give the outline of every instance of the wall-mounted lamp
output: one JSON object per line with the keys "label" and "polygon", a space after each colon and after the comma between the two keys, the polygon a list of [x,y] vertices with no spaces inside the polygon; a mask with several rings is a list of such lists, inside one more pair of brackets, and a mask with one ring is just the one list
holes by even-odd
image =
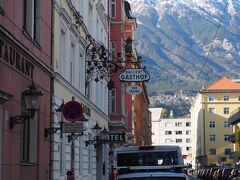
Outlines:
{"label": "wall-mounted lamp", "polygon": [[94,127],[92,129],[95,136],[94,137],[92,140],[89,140],[85,141],[85,145],[86,147],[91,144],[104,143],[108,140],[108,136],[109,132],[108,132],[105,127],[102,131],[102,129],[98,124],[97,122]]}
{"label": "wall-mounted lamp", "polygon": [[22,109],[24,109],[24,112],[20,113],[22,114],[17,116],[11,117],[10,118],[10,129],[14,128],[15,123],[16,124],[20,124],[24,122],[26,120],[32,119],[34,116],[35,112],[39,110],[40,102],[40,97],[43,95],[40,90],[38,90],[33,84],[29,86],[28,87],[28,88],[22,92]]}

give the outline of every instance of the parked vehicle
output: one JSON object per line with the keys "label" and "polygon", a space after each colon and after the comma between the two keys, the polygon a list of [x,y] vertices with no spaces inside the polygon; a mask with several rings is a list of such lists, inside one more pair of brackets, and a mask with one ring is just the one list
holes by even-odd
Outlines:
{"label": "parked vehicle", "polygon": [[117,180],[189,180],[188,176],[184,173],[180,173],[166,172],[146,172],[142,173],[134,173],[124,174],[117,177]]}
{"label": "parked vehicle", "polygon": [[240,171],[239,169],[234,169],[236,168],[232,169],[231,173],[229,177],[230,180],[232,180],[234,178],[239,176],[240,174],[239,170]]}
{"label": "parked vehicle", "polygon": [[222,180],[229,180],[229,175],[230,177],[231,172],[233,169],[234,168],[224,168],[222,172]]}
{"label": "parked vehicle", "polygon": [[211,168],[207,178],[209,180],[213,180],[213,178],[215,171],[216,171],[220,168],[217,167],[213,167],[215,168]]}
{"label": "parked vehicle", "polygon": [[213,180],[222,180],[222,173],[223,169],[221,168],[219,169],[218,169],[214,175]]}

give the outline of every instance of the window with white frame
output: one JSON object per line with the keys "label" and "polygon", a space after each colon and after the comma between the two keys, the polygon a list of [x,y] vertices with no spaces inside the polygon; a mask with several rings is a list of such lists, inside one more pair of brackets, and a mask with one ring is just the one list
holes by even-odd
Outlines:
{"label": "window with white frame", "polygon": [[111,113],[116,113],[116,89],[112,89],[110,95],[111,93]]}
{"label": "window with white frame", "polygon": [[186,133],[186,135],[191,135],[191,130],[187,130]]}
{"label": "window with white frame", "polygon": [[230,126],[231,125],[227,122],[229,121],[224,121],[224,128],[229,128]]}
{"label": "window with white frame", "polygon": [[177,127],[182,127],[182,123],[180,122],[176,122],[175,125]]}
{"label": "window with white frame", "polygon": [[190,127],[191,126],[191,122],[186,122],[186,127]]}
{"label": "window with white frame", "polygon": [[229,114],[229,108],[226,108],[226,106],[223,110],[224,115],[225,114]]}
{"label": "window with white frame", "polygon": [[171,135],[172,133],[172,131],[165,131],[165,135]]}
{"label": "window with white frame", "polygon": [[186,143],[191,143],[191,139],[189,138],[187,138],[186,141]]}
{"label": "window with white frame", "polygon": [[93,34],[93,8],[90,2],[89,1],[89,5],[88,18],[89,18],[88,21],[89,32],[92,36]]}
{"label": "window with white frame", "polygon": [[213,134],[209,135],[209,141],[213,142],[216,141],[216,135],[211,135]]}
{"label": "window with white frame", "polygon": [[76,80],[76,47],[74,43],[71,43],[71,54],[70,69],[70,82],[72,85],[76,85],[75,78]]}
{"label": "window with white frame", "polygon": [[60,73],[65,79],[66,77],[66,34],[64,30],[62,28],[61,30],[60,45],[60,64],[59,62],[60,66]]}
{"label": "window with white frame", "polygon": [[176,136],[177,135],[181,135],[182,133],[182,131],[175,131]]}
{"label": "window with white frame", "polygon": [[110,16],[112,17],[116,17],[116,0],[110,0]]}
{"label": "window with white frame", "polygon": [[83,18],[83,16],[84,2],[86,0],[80,0],[80,6],[79,11],[80,9],[80,14]]}
{"label": "window with white frame", "polygon": [[176,143],[182,143],[182,139],[176,139]]}
{"label": "window with white frame", "polygon": [[116,59],[116,41],[111,41],[111,55],[112,59],[110,60],[115,61]]}
{"label": "window with white frame", "polygon": [[216,155],[216,149],[215,148],[211,148],[210,151],[210,155]]}
{"label": "window with white frame", "polygon": [[215,114],[216,112],[215,108],[209,108],[208,110],[209,114]]}
{"label": "window with white frame", "polygon": [[85,75],[84,71],[85,69],[85,65],[83,53],[82,54],[80,49],[79,59],[80,63],[79,61],[79,81],[80,79],[79,86],[79,90],[82,94],[86,93],[84,92],[85,82]]}
{"label": "window with white frame", "polygon": [[208,96],[208,101],[215,101],[215,96],[211,95]]}
{"label": "window with white frame", "polygon": [[165,143],[170,143],[174,141],[171,139],[165,139]]}
{"label": "window with white frame", "polygon": [[186,151],[191,151],[191,147],[186,147]]}
{"label": "window with white frame", "polygon": [[42,10],[38,7],[42,7],[40,5],[40,0],[24,0],[23,4],[24,4],[23,26],[24,32],[30,37],[28,38],[34,39],[35,42],[40,43],[40,10]]}
{"label": "window with white frame", "polygon": [[172,127],[172,123],[168,122],[166,124],[165,122],[165,127]]}
{"label": "window with white frame", "polygon": [[224,135],[224,141],[227,142],[228,142],[229,136],[230,135]]}
{"label": "window with white frame", "polygon": [[224,99],[223,97],[224,101],[229,101],[229,96],[228,95],[224,95]]}
{"label": "window with white frame", "polygon": [[215,128],[216,126],[216,122],[214,121],[210,121],[209,124],[209,128]]}

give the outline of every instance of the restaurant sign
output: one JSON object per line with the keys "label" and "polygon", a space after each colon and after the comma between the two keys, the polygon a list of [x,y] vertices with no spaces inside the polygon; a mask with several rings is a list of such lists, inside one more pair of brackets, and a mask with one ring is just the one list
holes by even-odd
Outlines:
{"label": "restaurant sign", "polygon": [[142,93],[142,87],[137,85],[130,85],[132,86],[128,86],[126,89],[126,92],[131,95],[138,95]]}
{"label": "restaurant sign", "polygon": [[125,69],[119,76],[119,79],[124,82],[141,82],[148,81],[150,79],[150,75],[145,71],[145,68],[127,68],[129,69]]}

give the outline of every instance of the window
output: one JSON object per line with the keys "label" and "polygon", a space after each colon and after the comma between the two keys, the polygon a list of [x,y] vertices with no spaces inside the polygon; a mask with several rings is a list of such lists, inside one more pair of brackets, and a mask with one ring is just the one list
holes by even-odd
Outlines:
{"label": "window", "polygon": [[165,122],[165,127],[171,127],[172,125],[172,123],[167,122],[166,124]]}
{"label": "window", "polygon": [[209,124],[209,128],[215,128],[216,126],[216,125],[215,121],[210,121]]}
{"label": "window", "polygon": [[215,96],[210,95],[209,97],[208,95],[208,101],[214,101],[215,100]]}
{"label": "window", "polygon": [[186,135],[191,135],[191,130],[187,130],[186,133]]}
{"label": "window", "polygon": [[229,114],[229,108],[224,108],[223,111],[224,114]]}
{"label": "window", "polygon": [[227,142],[228,142],[229,136],[230,135],[224,135],[224,141]]}
{"label": "window", "polygon": [[[37,117],[36,115],[30,120],[24,121],[22,125],[21,126],[20,145],[21,145],[20,149],[21,149],[20,159],[21,163],[37,163],[37,128],[38,130],[37,123]],[[22,97],[22,115],[29,115],[27,111],[25,102]]]}
{"label": "window", "polygon": [[229,101],[229,96],[228,95],[224,95],[224,99],[223,97],[224,101]]}
{"label": "window", "polygon": [[74,43],[71,43],[71,54],[70,69],[70,83],[73,85],[75,85],[76,73],[76,48]]}
{"label": "window", "polygon": [[89,12],[88,16],[89,20],[88,18],[89,22],[88,20],[89,26],[88,24],[89,30],[89,32],[92,36],[93,34],[93,8],[91,4],[89,2],[89,10],[88,14]]}
{"label": "window", "polygon": [[174,124],[176,125],[174,126],[178,127],[182,127],[182,123],[180,122],[178,122]]}
{"label": "window", "polygon": [[238,101],[240,101],[240,94],[238,97]]}
{"label": "window", "polygon": [[171,139],[165,139],[165,143],[170,143],[174,141]]}
{"label": "window", "polygon": [[83,15],[84,3],[85,0],[80,0],[80,14],[83,18]]}
{"label": "window", "polygon": [[189,139],[186,139],[186,143],[191,143],[191,139],[187,138]]}
{"label": "window", "polygon": [[172,133],[172,131],[165,131],[165,135],[171,135]]}
{"label": "window", "polygon": [[111,4],[110,5],[110,16],[112,17],[116,17],[116,0],[110,0]]}
{"label": "window", "polygon": [[216,149],[210,149],[210,155],[216,155]]}
{"label": "window", "polygon": [[227,122],[229,121],[224,121],[224,128],[229,128],[230,126],[231,125]]}
{"label": "window", "polygon": [[213,142],[216,141],[216,136],[214,135],[209,135],[209,141]]}
{"label": "window", "polygon": [[216,112],[215,113],[215,108],[209,108],[209,112],[208,110],[209,114],[215,114]]}
{"label": "window", "polygon": [[24,10],[23,27],[24,31],[27,35],[29,38],[34,39],[39,45],[40,41],[40,0],[24,0]]}
{"label": "window", "polygon": [[114,41],[111,42],[111,47],[112,59],[110,60],[115,61],[116,59],[116,42]]}
{"label": "window", "polygon": [[111,92],[111,111],[112,113],[116,113],[116,89],[112,89]]}
{"label": "window", "polygon": [[181,135],[182,133],[182,131],[175,131],[176,136],[177,135]]}
{"label": "window", "polygon": [[191,126],[191,122],[187,122],[186,125],[186,127],[190,127]]}
{"label": "window", "polygon": [[182,139],[176,139],[176,143],[182,143]]}
{"label": "window", "polygon": [[61,30],[60,45],[60,64],[59,62],[60,66],[60,73],[65,79],[66,77],[65,78],[66,74],[66,34],[62,28]]}
{"label": "window", "polygon": [[191,147],[186,147],[186,151],[191,151]]}
{"label": "window", "polygon": [[80,53],[79,62],[80,60],[79,65],[79,81],[80,79],[79,85],[79,89],[82,94],[86,93],[84,92],[85,82],[85,77],[84,68],[85,70],[84,62],[84,58],[82,53]]}
{"label": "window", "polygon": [[230,155],[231,153],[231,149],[227,148],[225,150],[225,155]]}
{"label": "window", "polygon": [[3,1],[5,0],[0,0],[0,14],[2,15],[6,14],[4,12],[4,2]]}

